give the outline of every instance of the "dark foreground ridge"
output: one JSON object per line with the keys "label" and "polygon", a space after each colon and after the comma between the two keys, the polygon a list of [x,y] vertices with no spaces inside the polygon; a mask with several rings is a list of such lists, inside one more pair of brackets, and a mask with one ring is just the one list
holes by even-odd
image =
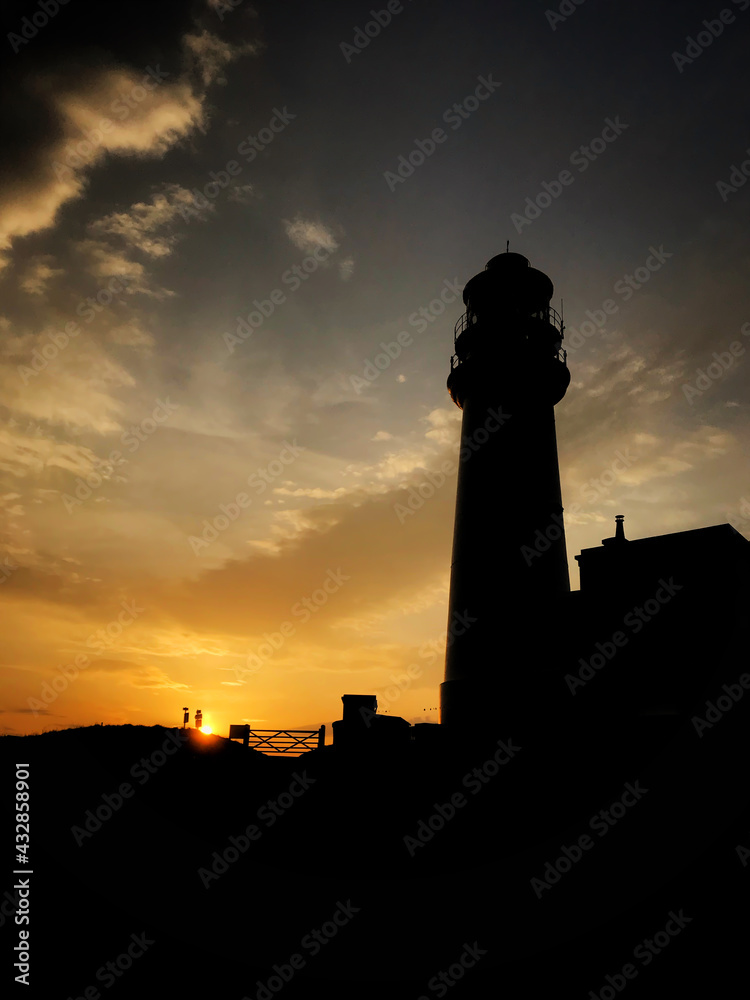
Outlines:
{"label": "dark foreground ridge", "polygon": [[[453,745],[442,739],[381,752],[342,752],[332,746],[289,760],[268,757],[220,737],[159,727],[95,727],[1,739],[5,773],[18,761],[31,765],[30,915],[33,997],[139,997],[155,990],[206,991],[222,1000],[301,996],[508,997],[654,995],[723,995],[744,964],[750,820],[743,774],[748,758],[748,692],[731,691],[730,706],[703,735],[687,723],[637,768],[605,748],[597,755],[592,733],[502,733]],[[18,938],[12,914],[18,899],[8,884],[0,929],[6,957]]]}

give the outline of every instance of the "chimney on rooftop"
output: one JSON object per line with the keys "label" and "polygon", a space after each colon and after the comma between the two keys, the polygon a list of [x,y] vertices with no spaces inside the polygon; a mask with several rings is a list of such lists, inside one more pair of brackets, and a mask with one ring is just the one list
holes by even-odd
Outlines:
{"label": "chimney on rooftop", "polygon": [[602,545],[622,544],[629,540],[625,538],[624,531],[624,515],[616,515],[615,518],[616,527],[614,536],[608,538],[602,539]]}

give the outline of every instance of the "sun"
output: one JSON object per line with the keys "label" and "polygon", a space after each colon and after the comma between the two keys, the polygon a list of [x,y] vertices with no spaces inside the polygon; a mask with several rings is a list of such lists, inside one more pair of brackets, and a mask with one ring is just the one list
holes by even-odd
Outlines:
{"label": "sun", "polygon": [[202,733],[208,735],[212,733],[212,728],[207,726],[206,727],[202,727]]}

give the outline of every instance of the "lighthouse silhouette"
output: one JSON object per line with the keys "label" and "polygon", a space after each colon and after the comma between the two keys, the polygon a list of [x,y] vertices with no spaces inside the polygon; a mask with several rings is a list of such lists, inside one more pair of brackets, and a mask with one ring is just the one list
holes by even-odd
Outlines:
{"label": "lighthouse silhouette", "polygon": [[516,733],[530,719],[540,720],[549,709],[545,681],[560,660],[567,598],[570,592],[556,437],[554,407],[564,396],[571,379],[562,345],[565,325],[550,304],[554,289],[551,280],[520,254],[508,252],[493,257],[466,285],[462,297],[467,310],[456,324],[454,335],[455,350],[447,383],[452,399],[463,411],[449,598],[449,634],[444,681],[440,689],[441,724],[456,731],[474,729],[504,730],[512,723]]}

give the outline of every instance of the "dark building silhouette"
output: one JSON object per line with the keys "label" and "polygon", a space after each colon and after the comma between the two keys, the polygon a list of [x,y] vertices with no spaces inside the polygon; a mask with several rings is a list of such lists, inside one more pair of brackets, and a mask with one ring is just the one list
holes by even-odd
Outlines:
{"label": "dark building silhouette", "polygon": [[[462,295],[467,310],[455,327],[455,351],[447,384],[453,400],[463,411],[448,616],[465,615],[473,624],[449,644],[441,693],[441,722],[452,729],[474,729],[492,720],[515,719],[536,689],[536,666],[559,662],[564,603],[570,591],[553,406],[564,397],[571,378],[562,346],[564,324],[550,304],[554,284],[519,254],[507,253],[491,258],[485,269],[468,282]],[[539,545],[540,537],[545,543],[530,559],[527,550]]]}
{"label": "dark building silhouette", "polygon": [[615,535],[576,556],[580,572],[580,590],[571,594],[569,618],[572,666],[565,679],[569,695],[590,714],[606,719],[611,733],[618,733],[632,754],[638,746],[647,754],[711,700],[723,694],[721,684],[736,682],[746,662],[748,589],[750,578],[750,543],[728,523],[634,540],[626,539],[622,515],[618,515]]}
{"label": "dark building silhouette", "polygon": [[368,747],[390,748],[408,744],[411,737],[409,723],[402,718],[388,715],[377,715],[377,697],[373,695],[358,695],[351,694],[341,696],[344,707],[342,719],[332,723],[334,748],[354,749]]}

